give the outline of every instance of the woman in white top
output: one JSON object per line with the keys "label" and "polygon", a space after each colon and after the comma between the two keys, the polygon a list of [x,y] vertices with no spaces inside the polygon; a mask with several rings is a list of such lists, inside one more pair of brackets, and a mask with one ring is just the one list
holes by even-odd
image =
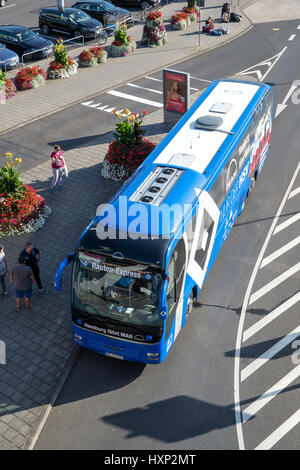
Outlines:
{"label": "woman in white top", "polygon": [[0,245],[0,281],[2,288],[2,297],[8,294],[6,287],[5,278],[6,275],[8,271],[8,265],[5,254],[3,245]]}

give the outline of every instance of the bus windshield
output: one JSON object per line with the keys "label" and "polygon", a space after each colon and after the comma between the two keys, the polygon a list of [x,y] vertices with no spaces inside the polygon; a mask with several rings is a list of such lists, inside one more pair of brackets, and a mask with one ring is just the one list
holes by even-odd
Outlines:
{"label": "bus windshield", "polygon": [[87,319],[92,317],[101,320],[110,320],[121,324],[130,325],[153,327],[161,326],[161,321],[158,314],[159,297],[162,284],[162,273],[154,268],[135,262],[127,262],[102,255],[84,251],[78,253],[75,261],[73,275],[73,292],[72,307]]}

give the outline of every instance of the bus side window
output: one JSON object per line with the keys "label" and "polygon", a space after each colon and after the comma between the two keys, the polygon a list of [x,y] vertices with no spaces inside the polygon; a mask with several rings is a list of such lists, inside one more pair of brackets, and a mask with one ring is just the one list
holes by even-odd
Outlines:
{"label": "bus side window", "polygon": [[176,290],[175,269],[175,259],[174,252],[168,264],[168,269],[169,277],[167,291],[167,301],[169,316],[175,304],[176,300]]}

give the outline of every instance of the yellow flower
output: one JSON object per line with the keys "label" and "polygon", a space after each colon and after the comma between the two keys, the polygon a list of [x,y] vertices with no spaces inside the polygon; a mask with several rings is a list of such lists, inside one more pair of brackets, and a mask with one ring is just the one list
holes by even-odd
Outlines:
{"label": "yellow flower", "polygon": [[124,111],[127,116],[131,113],[130,112],[129,109],[125,109],[125,111]]}
{"label": "yellow flower", "polygon": [[115,114],[117,115],[117,117],[121,118],[121,114],[119,113]]}
{"label": "yellow flower", "polygon": [[13,162],[11,162],[11,166],[14,166],[16,164]]}
{"label": "yellow flower", "polygon": [[136,121],[135,120],[135,116],[134,115],[130,115],[132,116],[129,116],[128,120],[132,122]]}
{"label": "yellow flower", "polygon": [[8,152],[6,153],[6,157],[11,157],[12,155],[12,153]]}
{"label": "yellow flower", "polygon": [[15,158],[15,161],[18,163],[22,163],[22,158]]}
{"label": "yellow flower", "polygon": [[12,166],[11,165],[8,161],[7,166],[8,167]]}

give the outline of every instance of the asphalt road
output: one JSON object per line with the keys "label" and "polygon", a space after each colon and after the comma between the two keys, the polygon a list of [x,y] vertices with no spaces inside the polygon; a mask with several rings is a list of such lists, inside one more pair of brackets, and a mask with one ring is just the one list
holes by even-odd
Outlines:
{"label": "asphalt road", "polygon": [[[296,413],[299,400],[298,366],[291,361],[291,342],[254,372],[249,371],[248,366],[297,327],[298,315],[295,303],[267,327],[253,333],[253,327],[299,290],[299,271],[295,270],[282,282],[267,290],[265,286],[294,267],[299,259],[299,245],[294,246],[266,266],[267,271],[259,271],[254,280],[242,327],[243,333],[247,332],[240,350],[240,364],[236,359],[236,336],[242,320],[243,305],[252,272],[276,213],[299,161],[298,137],[299,109],[288,100],[288,106],[274,121],[271,153],[242,214],[233,229],[201,292],[200,304],[195,305],[191,319],[180,333],[165,362],[155,366],[127,363],[100,356],[90,351],[82,351],[63,388],[34,449],[165,449],[222,449],[255,448],[281,427],[272,442],[282,434],[273,449],[299,449],[299,423],[291,427],[291,417]],[[292,42],[288,41],[291,31],[296,31],[297,22],[255,26],[249,33],[225,46],[178,65],[176,69],[189,71],[193,78],[191,86],[199,89],[207,83],[202,81],[232,75],[271,58],[267,63],[253,68],[260,71],[262,76],[270,70],[266,78],[273,86],[275,104],[282,103],[293,81],[300,77],[299,52],[299,36]],[[113,114],[105,111],[107,107],[154,110],[158,107],[106,94],[94,97],[93,104],[102,103],[95,107],[80,104],[1,137],[0,146],[6,148],[9,141],[11,151],[26,152],[27,169],[48,156],[54,142],[60,143],[65,150],[76,147],[97,135],[112,130]],[[299,221],[288,225],[271,238],[266,250],[267,257],[299,236]],[[299,175],[291,189],[296,195],[287,200],[279,219],[278,226],[299,212],[299,197],[296,191],[300,184]],[[160,94],[125,85],[117,91],[159,103],[162,99]],[[272,399],[251,416],[251,411],[266,392]],[[245,369],[244,374],[238,382],[239,402],[234,392],[235,378]],[[149,77],[133,83],[144,88],[151,88]],[[242,417],[248,418],[238,429],[238,441],[236,421]],[[276,63],[276,56],[285,46],[289,46]],[[161,91],[160,82],[156,81],[155,91]],[[160,73],[150,77],[161,81]],[[237,414],[237,404],[241,407],[242,415]],[[281,31],[272,31],[274,26],[279,26]],[[40,135],[44,135],[44,143],[40,143]],[[108,105],[104,110],[95,109]],[[256,300],[258,293],[264,293]]]}
{"label": "asphalt road", "polygon": [[[165,449],[234,449],[241,448],[254,449],[271,436],[274,449],[299,449],[299,419],[291,422],[299,402],[299,387],[297,367],[291,359],[293,350],[290,342],[253,371],[246,368],[255,360],[261,361],[261,356],[297,327],[299,319],[296,302],[266,328],[259,328],[255,333],[255,325],[288,299],[296,296],[299,291],[299,270],[268,290],[265,286],[291,269],[299,259],[299,244],[279,255],[256,275],[251,291],[250,305],[245,316],[242,330],[246,335],[240,350],[240,362],[237,377],[243,369],[243,374],[238,384],[239,402],[235,404],[234,381],[236,354],[236,336],[242,316],[242,307],[252,271],[278,208],[299,162],[298,138],[299,107],[290,103],[274,122],[271,152],[245,210],[233,229],[201,292],[200,303],[195,305],[192,317],[177,339],[165,362],[157,366],[126,363],[103,357],[89,351],[82,351],[61,392],[36,445],[35,449]],[[274,56],[270,63],[253,68],[264,74],[272,67],[266,78],[273,86],[275,104],[282,102],[292,83],[300,74],[300,66],[296,58],[299,53],[299,38],[288,45],[288,37],[298,24],[290,22],[280,25],[280,32],[271,31],[270,24],[253,28],[248,34],[226,46],[177,66],[178,70],[188,70],[194,77],[207,80],[236,73]],[[55,117],[62,123],[69,114],[78,117],[70,128],[61,130],[56,136],[65,145],[78,137],[75,127],[77,119],[81,128],[80,138],[87,138],[111,128],[112,115],[88,106],[77,105]],[[267,245],[266,258],[299,236],[299,220],[279,230]],[[292,186],[295,196],[287,200],[277,224],[278,227],[299,212],[299,174]],[[129,101],[113,101],[111,96],[95,96],[96,102],[128,107]],[[236,430],[236,410],[239,403],[245,420],[239,431],[239,442]],[[250,413],[266,392],[271,399],[256,412]],[[273,67],[276,56],[287,44],[287,49]],[[135,83],[144,87],[149,79],[142,79]],[[262,288],[263,292],[256,303],[255,296]],[[128,93],[128,85],[119,90]],[[197,80],[193,80],[192,86],[196,87]]]}

